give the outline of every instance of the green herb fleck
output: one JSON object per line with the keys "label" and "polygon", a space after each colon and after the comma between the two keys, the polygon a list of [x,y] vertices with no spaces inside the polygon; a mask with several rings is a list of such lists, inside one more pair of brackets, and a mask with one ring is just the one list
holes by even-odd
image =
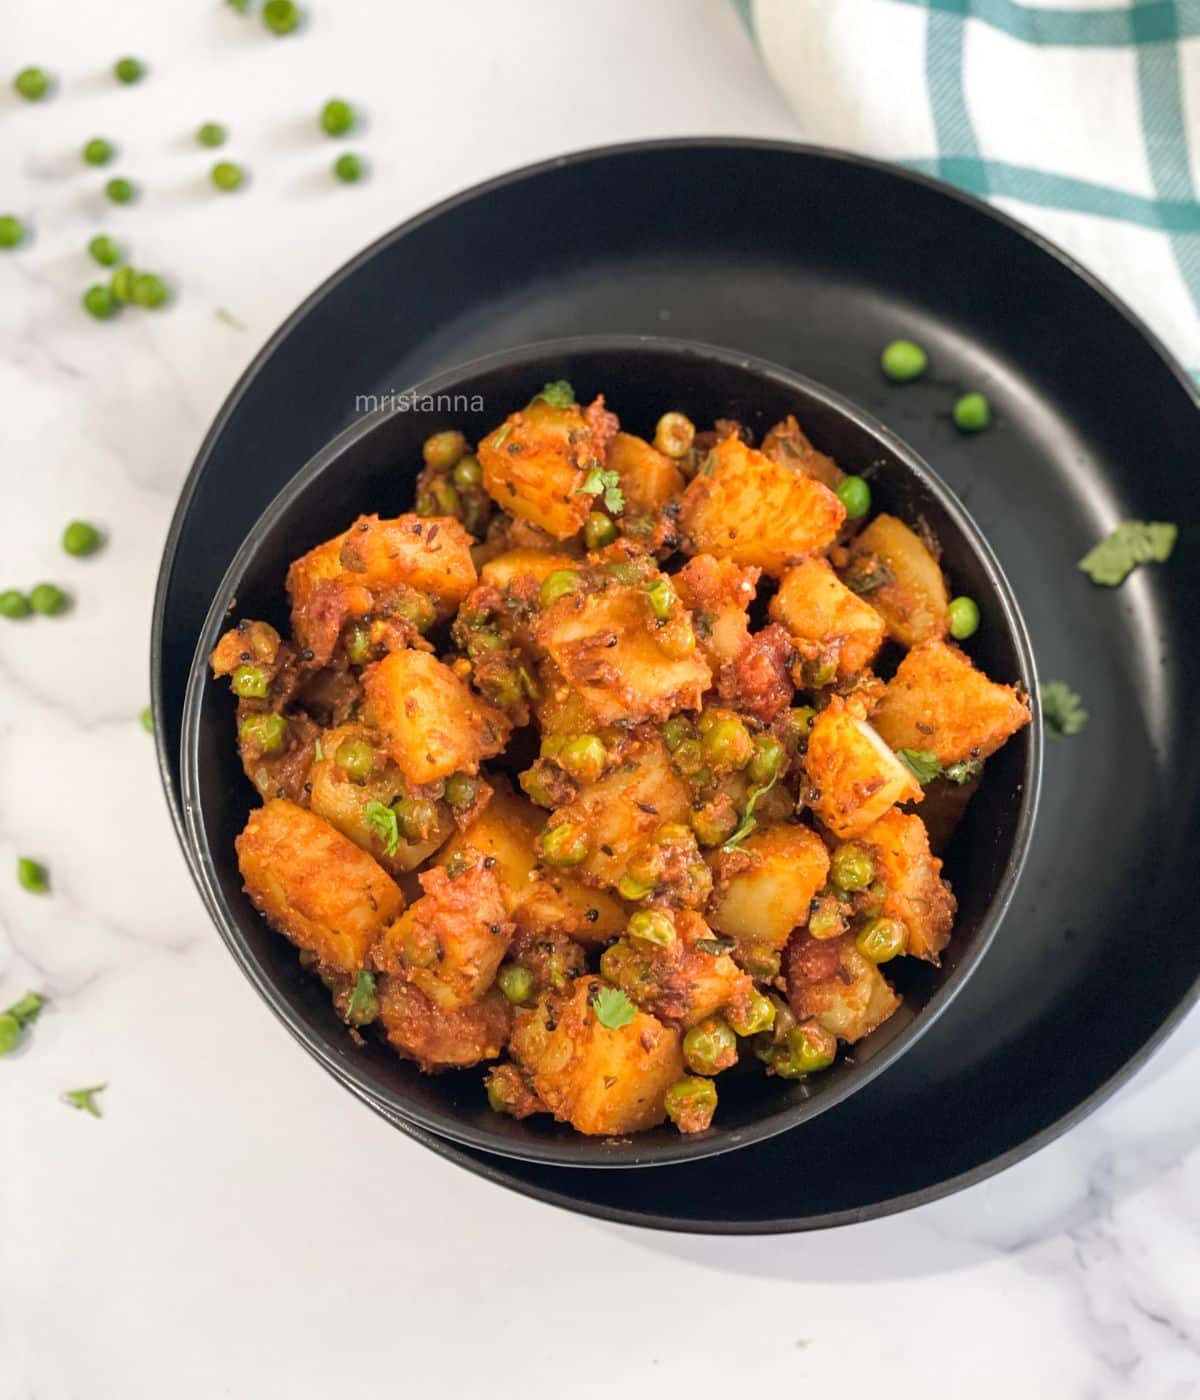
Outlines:
{"label": "green herb fleck", "polygon": [[244,331],[247,327],[225,307],[217,307],[214,313],[217,318],[233,328]]}
{"label": "green herb fleck", "polygon": [[897,751],[897,756],[902,763],[923,786],[942,774],[942,767],[935,754],[931,751],[903,748]]}
{"label": "green herb fleck", "polygon": [[1076,566],[1099,585],[1118,586],[1139,564],[1166,561],[1172,553],[1177,535],[1177,526],[1170,522],[1125,521],[1084,555]]}
{"label": "green herb fleck", "polygon": [[46,868],[32,858],[20,857],[17,863],[17,874],[19,884],[28,892],[36,894],[43,894],[49,891],[49,877]]}
{"label": "green herb fleck", "polygon": [[375,986],[375,979],[371,972],[364,970],[359,972],[351,995],[346,1007],[344,1018],[346,1023],[357,1027],[370,1023],[378,1015],[379,1007]]}
{"label": "green herb fleck", "polygon": [[637,1014],[636,1008],[624,991],[614,987],[604,987],[590,1000],[598,1021],[609,1030],[616,1030],[632,1022]]}
{"label": "green herb fleck", "polygon": [[722,849],[730,852],[739,848],[741,842],[757,828],[758,822],[754,814],[756,806],[761,798],[771,791],[778,781],[781,770],[777,770],[767,783],[754,788],[750,791],[740,824],[732,834],[723,844]]}
{"label": "green herb fleck", "polygon": [[612,514],[617,514],[624,510],[624,498],[620,486],[620,480],[617,472],[597,465],[589,472],[581,489],[584,493],[595,496],[602,494],[605,508]]}
{"label": "green herb fleck", "polygon": [[139,716],[141,725],[147,733],[152,735],[155,731],[154,721],[152,709],[149,705],[142,709]]}
{"label": "green herb fleck", "polygon": [[103,1116],[95,1100],[95,1096],[107,1088],[106,1083],[68,1091],[62,1095],[62,1101],[70,1106],[86,1112],[97,1119]]}
{"label": "green herb fleck", "polygon": [[699,939],[691,946],[715,956],[730,952],[736,945],[732,939],[714,937]]}
{"label": "green herb fleck", "polygon": [[36,1020],[44,1004],[44,999],[40,994],[31,991],[0,1014],[0,1055],[5,1055],[11,1052],[19,1042],[22,1031]]}
{"label": "green herb fleck", "polygon": [[368,826],[384,846],[384,854],[390,857],[396,853],[400,838],[398,820],[395,811],[390,807],[377,800],[372,800],[365,807],[364,816]]}
{"label": "green herb fleck", "polygon": [[575,405],[576,399],[572,385],[566,380],[548,382],[534,398],[542,400],[552,407],[562,408]]}
{"label": "green herb fleck", "polygon": [[952,763],[943,769],[943,776],[957,785],[964,785],[979,776],[983,768],[983,761],[979,759],[967,759]]}
{"label": "green herb fleck", "polygon": [[1070,736],[1082,730],[1088,719],[1088,712],[1081,702],[1081,697],[1061,681],[1051,681],[1042,686],[1042,713],[1053,735]]}

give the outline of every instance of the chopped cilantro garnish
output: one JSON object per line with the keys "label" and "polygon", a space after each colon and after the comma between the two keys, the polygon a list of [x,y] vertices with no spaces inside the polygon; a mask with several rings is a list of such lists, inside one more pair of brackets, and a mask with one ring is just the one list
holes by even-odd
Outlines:
{"label": "chopped cilantro garnish", "polygon": [[620,486],[620,480],[617,472],[596,466],[589,472],[581,489],[584,493],[596,496],[602,494],[605,508],[612,514],[620,513],[624,508],[624,498]]}
{"label": "chopped cilantro garnish", "polygon": [[608,1029],[615,1030],[627,1025],[635,1019],[637,1013],[636,1008],[624,991],[615,987],[603,987],[590,1001],[599,1022]]}
{"label": "chopped cilantro garnish", "polygon": [[358,973],[354,988],[346,1006],[344,1019],[349,1025],[358,1026],[367,1024],[374,1020],[378,1014],[379,1008],[375,986],[375,978],[371,972],[364,970]]}
{"label": "chopped cilantro garnish", "polygon": [[1078,563],[1078,568],[1087,574],[1095,583],[1107,586],[1118,586],[1137,565],[1150,562],[1164,562],[1171,554],[1177,535],[1177,527],[1171,522],[1123,521],[1112,533],[1092,547]]}
{"label": "chopped cilantro garnish", "polygon": [[1052,734],[1064,736],[1074,735],[1084,727],[1088,719],[1088,712],[1081,702],[1081,697],[1061,681],[1051,681],[1042,686],[1042,712]]}
{"label": "chopped cilantro garnish", "polygon": [[393,856],[398,848],[400,838],[398,821],[395,811],[378,800],[371,800],[364,809],[365,820],[375,836],[379,839],[384,848],[384,855]]}
{"label": "chopped cilantro garnish", "polygon": [[559,380],[547,383],[535,397],[545,402],[550,406],[559,408],[572,406],[577,402],[572,385],[568,381]]}
{"label": "chopped cilantro garnish", "polygon": [[732,834],[723,844],[722,850],[731,851],[738,849],[741,842],[757,828],[758,824],[754,812],[759,800],[773,789],[781,773],[777,770],[767,783],[752,789],[749,794],[740,824]]}
{"label": "chopped cilantro garnish", "polygon": [[931,751],[902,748],[896,752],[898,759],[923,786],[942,774],[942,767],[936,755]]}
{"label": "chopped cilantro garnish", "polygon": [[97,1118],[102,1116],[101,1111],[95,1101],[95,1096],[107,1088],[107,1084],[100,1084],[94,1086],[66,1091],[62,1097],[63,1102],[77,1109],[84,1111]]}

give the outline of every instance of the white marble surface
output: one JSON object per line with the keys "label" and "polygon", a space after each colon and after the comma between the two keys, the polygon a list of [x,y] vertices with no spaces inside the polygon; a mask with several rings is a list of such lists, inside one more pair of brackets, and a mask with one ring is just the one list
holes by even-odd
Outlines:
{"label": "white marble surface", "polygon": [[[313,0],[309,32],[281,43],[209,0],[48,4],[0,0],[0,68],[40,61],[62,77],[57,100],[35,108],[0,95],[0,203],[36,226],[36,241],[17,255],[0,254],[0,585],[56,577],[78,597],[70,617],[0,630],[0,871],[28,852],[50,865],[54,892],[38,899],[0,878],[0,1005],[36,985],[54,1000],[24,1049],[0,1065],[0,1400],[140,1400],[487,1392],[526,1399],[537,1385],[583,1397],[629,1394],[647,1380],[661,1393],[963,1396],[1178,1397],[1200,1394],[1200,1016],[1195,1015],[1114,1103],[1033,1159],[986,1184],[904,1217],[810,1237],[734,1240],[675,1237],[601,1225],[498,1191],[409,1143],[338,1089],[269,1017],[212,932],[177,851],[138,711],[147,699],[147,643],[154,572],[176,492],[206,425],[252,352],[306,291],[364,243],[428,202],[498,170],[571,147],[648,135],[709,132],[802,136],[722,0],[403,4]],[[178,287],[171,309],[95,325],[77,306],[91,272],[81,248],[101,222]],[[369,107],[370,184],[343,190],[326,177],[333,146],[310,132],[313,109],[337,91]],[[208,118],[227,121],[254,185],[232,200],[209,194],[190,130]],[[139,206],[112,211],[76,150],[97,132],[121,142],[119,166],[145,185]],[[104,523],[111,543],[93,560],[67,561],[56,545],[64,521],[78,514]],[[117,90],[103,71],[123,51],[145,55],[153,72],[142,88]],[[63,1089],[107,1080],[101,1122],[62,1106]]]}

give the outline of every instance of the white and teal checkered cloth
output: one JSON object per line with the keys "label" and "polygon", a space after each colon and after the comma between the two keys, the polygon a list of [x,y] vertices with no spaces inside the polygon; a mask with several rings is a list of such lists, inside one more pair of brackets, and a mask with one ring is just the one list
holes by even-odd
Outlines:
{"label": "white and teal checkered cloth", "polygon": [[798,114],[802,139],[890,160],[941,178],[998,205],[1067,249],[1136,308],[1194,375],[1200,366],[1200,0],[1058,0],[1055,4],[1006,0],[734,0],[774,79]]}

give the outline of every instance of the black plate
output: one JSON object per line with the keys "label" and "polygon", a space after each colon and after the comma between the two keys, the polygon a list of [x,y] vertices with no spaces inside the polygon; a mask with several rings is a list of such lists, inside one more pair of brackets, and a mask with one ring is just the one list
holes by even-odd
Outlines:
{"label": "black plate", "polygon": [[[1036,845],[1012,909],[980,972],[930,1034],[883,1079],[801,1130],[709,1163],[604,1174],[508,1163],[440,1143],[436,1150],[521,1190],[599,1214],[666,1228],[736,1231],[804,1229],[876,1216],[940,1196],[1021,1158],[1095,1106],[1173,1026],[1200,991],[1190,866],[1200,827],[1200,746],[1192,742],[1186,704],[1200,679],[1197,401],[1191,384],[1145,327],[1087,274],[1017,223],[936,183],[870,162],[780,143],[665,142],[586,154],[522,171],[455,199],[383,239],[316,292],[252,364],[208,437],[182,498],[159,580],[152,675],[164,778],[177,817],[179,723],[191,652],[218,581],[261,507],[316,449],[354,416],[354,395],[396,389],[450,363],[540,337],[583,332],[664,333],[729,345],[778,361],[833,387],[885,420],[947,479],[985,530],[1013,582],[1044,671],[1084,692],[1092,717],[1083,735],[1049,746]],[[1170,564],[1142,570],[1118,591],[1097,590],[1072,566],[1094,539],[1123,516],[1176,519],[1184,528]],[[877,372],[879,346],[900,333],[916,336],[931,350],[932,373],[916,386],[892,387]],[[955,394],[968,386],[990,393],[997,422],[985,435],[960,439],[948,415]]]}
{"label": "black plate", "polygon": [[[520,1122],[487,1109],[480,1069],[426,1076],[373,1036],[354,1045],[320,982],[300,967],[293,946],[270,930],[244,895],[234,842],[258,800],[234,746],[236,702],[226,685],[213,682],[207,658],[234,618],[261,618],[286,631],[288,614],[283,582],[291,561],[364,513],[394,516],[412,507],[424,438],[453,422],[474,443],[545,382],[567,379],[585,403],[602,391],[627,428],[648,437],[666,404],[703,424],[727,417],[746,424],[758,438],[792,412],[813,442],[849,472],[870,477],[873,507],[932,528],[952,585],[978,602],[983,621],[967,648],[989,676],[1036,692],[1034,660],[1009,587],[984,537],[934,473],[885,428],[820,385],[746,355],[654,337],[573,337],[505,351],[423,382],[412,394],[416,407],[371,414],[317,453],[253,526],[215,594],[193,661],[184,717],[182,783],[192,859],[230,950],[271,1008],[324,1067],[396,1116],[467,1145],[513,1157],[557,1165],[618,1168],[692,1161],[758,1142],[826,1113],[892,1066],[929,1030],[978,967],[1011,899],[1031,839],[1042,758],[1040,715],[988,763],[985,779],[945,853],[945,870],[958,900],[954,937],[939,967],[905,958],[888,969],[904,1000],[901,1010],[812,1083],[765,1076],[751,1056],[721,1079],[720,1112],[710,1132],[683,1136],[669,1124],[619,1140],[587,1138],[541,1114]],[[448,415],[438,403],[466,404]]]}

